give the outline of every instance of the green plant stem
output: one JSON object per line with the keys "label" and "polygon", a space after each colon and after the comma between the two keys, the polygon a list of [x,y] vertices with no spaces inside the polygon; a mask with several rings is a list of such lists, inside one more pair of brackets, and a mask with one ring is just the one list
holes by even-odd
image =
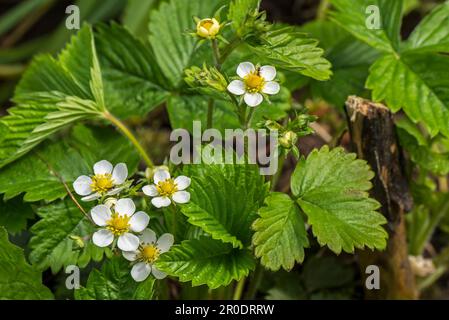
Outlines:
{"label": "green plant stem", "polygon": [[245,299],[249,300],[253,300],[254,299],[256,295],[262,279],[263,278],[264,270],[260,262],[257,262],[257,264],[255,270],[251,279],[249,283],[248,289],[245,296]]}
{"label": "green plant stem", "polygon": [[102,115],[113,124],[129,139],[141,156],[143,160],[144,160],[148,167],[152,168],[154,167],[154,163],[153,162],[142,146],[138,141],[131,131],[126,127],[126,125],[113,115],[107,111]]}
{"label": "green plant stem", "polygon": [[221,55],[220,60],[219,59],[220,64],[223,64],[224,62],[234,49],[238,47],[242,41],[241,39],[236,37],[237,38],[232,39],[228,45],[226,46]]}
{"label": "green plant stem", "polygon": [[242,296],[243,291],[245,284],[245,282],[246,278],[244,277],[239,281],[238,282],[234,292],[233,299],[234,300],[240,300]]}
{"label": "green plant stem", "polygon": [[421,238],[421,240],[419,244],[416,248],[418,253],[422,254],[426,245],[430,240],[441,220],[448,214],[449,214],[449,197],[442,205],[439,209],[437,213],[430,218],[429,225],[424,234]]}
{"label": "green plant stem", "polygon": [[221,60],[221,56],[217,40],[216,39],[212,39],[211,41],[212,51],[213,49],[213,54],[215,66],[219,71],[221,68],[221,64],[222,64]]}
{"label": "green plant stem", "polygon": [[285,161],[285,155],[280,155],[278,158],[278,169],[275,174],[271,176],[271,187],[270,185],[271,191],[275,191],[276,186],[282,173],[283,166]]}
{"label": "green plant stem", "polygon": [[[220,52],[216,38],[211,40],[211,45],[214,59],[215,67],[219,70],[221,69],[220,56]],[[213,126],[213,118],[215,102],[213,98],[209,98],[208,104],[207,117],[207,123],[206,125],[207,129],[212,128]]]}
{"label": "green plant stem", "polygon": [[320,4],[317,11],[317,20],[325,20],[326,16],[327,16],[327,12],[330,6],[330,4],[329,0],[321,0]]}
{"label": "green plant stem", "polygon": [[[251,107],[248,115],[246,118],[245,125],[245,129],[248,129],[249,128],[252,121],[255,110],[255,107]],[[246,114],[246,111],[245,112]]]}
{"label": "green plant stem", "polygon": [[207,119],[206,126],[207,129],[212,128],[213,124],[213,120],[214,108],[215,102],[213,98],[209,98],[208,103]]}

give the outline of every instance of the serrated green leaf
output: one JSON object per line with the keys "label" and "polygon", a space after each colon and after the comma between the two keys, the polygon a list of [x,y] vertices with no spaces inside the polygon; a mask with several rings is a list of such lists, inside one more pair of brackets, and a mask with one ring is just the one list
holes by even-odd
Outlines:
{"label": "serrated green leaf", "polygon": [[385,101],[389,108],[396,112],[402,108],[411,120],[415,122],[421,121],[433,136],[440,132],[448,136],[449,134],[449,78],[446,71],[449,67],[449,57],[425,54],[423,55],[412,55],[404,56],[399,59],[392,55],[386,55],[377,60],[370,69],[370,74],[367,80],[366,87],[372,90],[372,98],[376,101]]}
{"label": "serrated green leaf", "polygon": [[277,67],[291,71],[297,72],[306,76],[319,80],[328,80],[332,74],[331,70],[331,64],[323,57],[324,53],[323,49],[318,47],[318,41],[307,37],[305,34],[295,31],[295,28],[287,27],[266,32],[257,42],[250,43],[252,51],[265,61],[271,63]]}
{"label": "serrated green leaf", "polygon": [[27,225],[27,220],[34,218],[34,212],[29,204],[24,203],[21,199],[16,198],[8,201],[4,201],[0,196],[0,225],[6,228],[10,234],[16,234],[26,229]]}
{"label": "serrated green leaf", "polygon": [[98,248],[92,248],[93,244],[86,240],[84,248],[77,248],[77,244],[72,238],[72,236],[86,238],[90,237],[96,229],[73,202],[70,199],[39,208],[37,214],[41,218],[31,229],[33,236],[30,241],[29,245],[31,249],[29,259],[37,269],[44,270],[49,267],[55,275],[62,268],[72,264],[77,265],[79,257],[82,257],[83,266],[91,260],[100,261],[103,257],[104,251],[110,249]]}
{"label": "serrated green leaf", "polygon": [[153,53],[147,46],[135,38],[124,28],[116,24],[109,25],[111,26],[103,25],[96,27],[95,39],[102,70],[102,74],[104,79],[106,106],[113,114],[122,118],[126,118],[135,115],[144,115],[162,103],[168,96],[168,91],[164,88],[168,86],[167,81],[157,65],[157,63]]}
{"label": "serrated green leaf", "polygon": [[[403,0],[330,0],[337,10],[331,12],[333,18],[339,25],[347,30],[359,39],[367,43],[371,46],[379,50],[389,52],[394,52],[398,51],[400,42],[400,31],[402,19],[403,4]],[[378,17],[380,24],[377,28],[369,28],[367,24],[369,19],[372,14],[368,9],[371,5],[378,8]]]}
{"label": "serrated green leaf", "polygon": [[198,40],[186,33],[190,30],[196,30],[196,25],[193,19],[194,16],[205,18],[211,17],[224,1],[219,0],[172,0],[167,3],[162,3],[157,10],[152,11],[150,17],[149,29],[150,33],[149,37],[149,41],[153,49],[158,64],[165,75],[169,80],[173,88],[178,87],[182,82],[183,73],[185,68],[191,66],[195,60],[195,53]]}
{"label": "serrated green leaf", "polygon": [[181,282],[192,281],[192,286],[207,285],[212,289],[229,285],[233,279],[237,281],[248,275],[250,271],[254,269],[255,263],[250,251],[233,248],[230,244],[204,237],[197,240],[187,240],[182,242],[182,244],[173,246],[170,250],[159,258],[156,263],[157,268],[173,276],[177,276]]}
{"label": "serrated green leaf", "polygon": [[367,190],[371,188],[370,180],[374,175],[365,161],[356,160],[356,154],[346,154],[342,148],[337,148],[331,151],[326,146],[319,150],[315,150],[305,159],[300,160],[291,178],[291,189],[301,208],[308,217],[308,223],[312,226],[312,230],[321,245],[326,245],[333,251],[338,254],[342,251],[349,252],[354,252],[354,248],[362,248],[366,246],[372,249],[385,249],[387,234],[382,227],[387,221],[380,213],[376,212],[380,205],[377,201],[368,197]]}
{"label": "serrated green leaf", "polygon": [[258,208],[262,205],[268,187],[258,169],[257,165],[245,165],[197,165],[187,166],[184,174],[192,178],[192,183],[189,189],[191,196],[190,202],[180,208],[182,213],[187,216],[190,224],[200,227],[214,238],[241,248],[249,245],[251,237],[250,227],[256,217]]}
{"label": "serrated green leaf", "polygon": [[18,299],[16,300],[37,299],[41,300],[54,298],[50,290],[42,284],[41,273],[36,270],[26,262],[22,249],[12,244],[8,240],[8,235],[6,231],[3,227],[0,227],[0,299]]}
{"label": "serrated green leaf", "polygon": [[353,95],[361,95],[365,90],[364,86],[370,65],[375,61],[379,54],[377,50],[358,40],[336,24],[330,21],[315,21],[304,25],[300,30],[310,33],[312,37],[317,38],[325,51],[325,57],[331,62],[333,74],[329,81],[324,81],[311,80],[311,89],[313,97],[320,97],[337,106],[343,106],[348,96]]}
{"label": "serrated green leaf", "polygon": [[75,298],[78,300],[129,300],[133,299],[142,300],[149,300],[153,297],[154,291],[153,287],[155,281],[152,276],[148,277],[144,282],[138,283],[133,280],[130,274],[131,269],[128,262],[123,258],[119,256],[116,256],[103,264],[101,271],[96,269],[92,270],[89,276],[86,287],[75,290]]}
{"label": "serrated green leaf", "polygon": [[108,128],[103,129],[99,128],[91,129],[80,125],[74,128],[71,136],[65,140],[54,143],[50,142],[42,145],[31,154],[5,167],[0,170],[0,193],[4,193],[4,199],[8,200],[25,192],[24,200],[30,202],[42,200],[51,201],[65,197],[67,193],[61,179],[70,186],[73,181],[79,176],[91,173],[93,165],[98,161],[105,159],[115,164],[121,162],[127,163],[129,172],[133,173],[137,168],[138,156],[131,144],[127,140]]}
{"label": "serrated green leaf", "polygon": [[262,265],[271,270],[276,271],[282,267],[286,270],[291,270],[296,262],[301,263],[304,259],[304,250],[309,244],[304,222],[300,214],[299,208],[295,202],[287,195],[282,193],[272,193],[266,199],[266,206],[259,209],[259,218],[252,224],[255,231],[253,238],[253,243],[255,247],[255,255],[261,258]]}
{"label": "serrated green leaf", "polygon": [[434,8],[431,13],[426,16],[414,30],[405,44],[405,51],[409,50],[423,52],[449,52],[449,2],[446,2]]}

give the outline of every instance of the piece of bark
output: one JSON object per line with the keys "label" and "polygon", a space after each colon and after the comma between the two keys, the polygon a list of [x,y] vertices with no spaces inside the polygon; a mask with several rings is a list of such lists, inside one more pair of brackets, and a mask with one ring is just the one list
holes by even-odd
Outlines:
{"label": "piece of bark", "polygon": [[380,202],[382,206],[379,210],[388,220],[387,230],[389,235],[386,251],[373,251],[366,250],[358,252],[361,269],[362,278],[366,278],[365,270],[368,265],[377,265],[380,270],[380,289],[368,290],[365,285],[365,298],[370,299],[413,299],[417,298],[414,274],[412,272],[408,258],[405,221],[405,213],[411,210],[413,202],[409,189],[408,182],[402,166],[403,158],[398,142],[392,115],[386,106],[351,95],[346,102],[346,110],[353,149],[360,157],[368,162],[375,174],[371,196]]}

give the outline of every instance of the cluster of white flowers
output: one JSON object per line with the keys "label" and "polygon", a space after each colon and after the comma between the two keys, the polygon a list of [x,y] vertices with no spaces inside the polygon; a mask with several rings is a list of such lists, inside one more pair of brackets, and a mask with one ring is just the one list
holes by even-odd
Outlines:
{"label": "cluster of white flowers", "polygon": [[[77,178],[73,185],[75,192],[81,196],[83,201],[99,200],[100,204],[92,208],[90,212],[91,217],[98,229],[92,236],[93,243],[98,247],[116,246],[122,251],[122,255],[133,264],[131,275],[135,281],[143,281],[151,274],[158,279],[164,278],[166,274],[156,268],[154,264],[162,253],[167,252],[174,243],[173,235],[165,233],[158,240],[154,231],[147,228],[150,221],[148,214],[142,211],[136,212],[136,206],[133,200],[129,198],[120,198],[120,193],[127,189],[128,170],[124,163],[117,164],[114,168],[110,162],[103,160],[96,163],[93,168],[94,175],[90,176],[83,175]],[[171,205],[187,203],[190,199],[190,193],[186,191],[191,182],[190,178],[182,176],[173,179],[166,168],[155,169],[152,179],[154,184],[144,186],[142,190],[144,194],[152,197],[151,202],[156,208],[166,207]]]}

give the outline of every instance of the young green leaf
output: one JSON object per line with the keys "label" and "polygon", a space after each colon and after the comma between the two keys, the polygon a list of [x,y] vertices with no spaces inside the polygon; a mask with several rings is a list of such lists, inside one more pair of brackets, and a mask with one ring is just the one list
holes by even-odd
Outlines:
{"label": "young green leaf", "polygon": [[170,275],[179,277],[181,282],[192,281],[192,286],[207,285],[212,289],[229,285],[233,279],[237,281],[248,275],[251,270],[255,268],[255,262],[250,251],[246,249],[237,249],[228,244],[205,237],[195,240],[187,240],[178,245],[173,246],[168,252],[164,254],[157,260],[156,265],[160,270],[165,272]]}
{"label": "young green leaf", "polygon": [[296,262],[302,262],[304,259],[304,248],[309,246],[305,225],[298,207],[296,203],[287,195],[282,193],[272,193],[266,199],[266,206],[259,209],[259,218],[252,224],[255,231],[253,238],[253,243],[255,247],[255,255],[261,258],[261,263],[270,270],[277,271],[281,267],[287,270],[291,270]]}
{"label": "young green leaf", "polygon": [[8,240],[8,234],[4,228],[0,226],[0,299],[15,299],[19,300],[34,299],[44,300],[45,299],[53,299],[53,296],[50,290],[42,284],[40,271],[36,270],[26,262],[22,249],[12,244]]}
{"label": "young green leaf", "polygon": [[81,288],[75,291],[75,298],[78,300],[129,300],[133,299],[142,300],[149,300],[153,298],[154,292],[154,285],[155,279],[151,276],[141,283],[137,283],[131,278],[129,264],[125,259],[119,256],[120,257],[115,257],[103,264],[101,271],[95,269],[91,271],[85,288]]}
{"label": "young green leaf", "polygon": [[192,177],[192,183],[190,187],[191,198],[189,202],[181,207],[182,213],[188,217],[188,222],[201,228],[215,239],[231,244],[235,247],[246,247],[250,242],[251,235],[249,229],[256,216],[258,208],[262,205],[267,190],[267,186],[256,165],[241,165],[194,165],[186,168],[186,175]]}
{"label": "young green leaf", "polygon": [[233,29],[235,30],[237,35],[241,37],[245,34],[246,30],[245,29],[245,24],[248,19],[248,14],[254,13],[258,9],[260,4],[260,0],[233,0],[229,5],[228,20],[231,21]]}
{"label": "young green leaf", "polygon": [[306,159],[302,159],[298,164],[291,178],[291,189],[301,208],[308,217],[308,223],[312,226],[312,230],[321,245],[326,245],[333,251],[338,254],[342,251],[353,253],[355,248],[362,248],[366,246],[372,249],[385,249],[387,234],[382,227],[387,221],[380,213],[376,212],[380,205],[376,200],[369,198],[367,192],[371,187],[370,179],[374,176],[365,161],[356,160],[356,154],[346,154],[342,148],[337,148],[331,151],[326,146],[319,150],[314,150]]}
{"label": "young green leaf", "polygon": [[332,12],[333,20],[347,30],[359,39],[367,43],[371,46],[379,50],[392,53],[398,51],[400,42],[400,31],[402,19],[403,4],[403,0],[330,0],[337,10]]}

